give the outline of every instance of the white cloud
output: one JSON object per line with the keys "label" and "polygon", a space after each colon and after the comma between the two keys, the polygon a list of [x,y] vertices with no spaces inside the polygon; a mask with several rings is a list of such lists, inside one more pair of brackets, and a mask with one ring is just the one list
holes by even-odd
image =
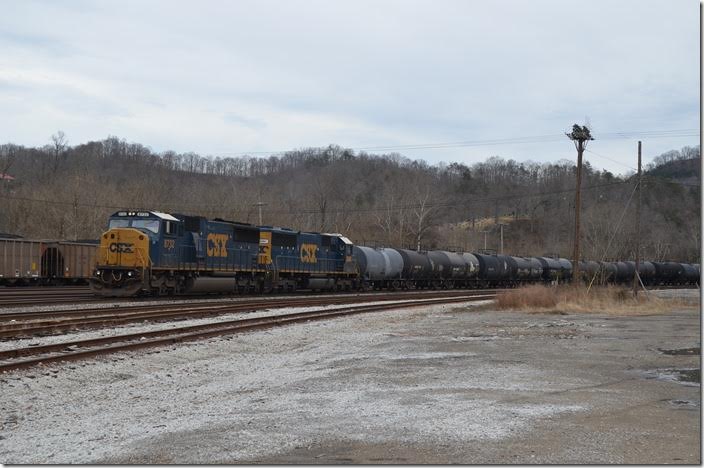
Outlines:
{"label": "white cloud", "polygon": [[[632,160],[634,141],[598,140],[600,132],[697,128],[699,104],[698,3],[693,1],[597,1],[587,4],[575,1],[369,1],[341,2],[269,0],[201,3],[164,1],[60,2],[11,2],[0,20],[0,103],[5,111],[0,116],[1,140],[40,146],[59,128],[65,131],[73,143],[116,135],[157,148],[205,153],[277,150],[334,143],[354,147],[491,139],[559,133],[588,115],[595,128],[594,150],[623,161]],[[431,162],[457,160],[472,162],[496,154],[517,159],[551,160],[574,157],[574,148],[567,142],[405,151],[409,157],[421,157]],[[647,156],[696,142],[697,137],[644,141]],[[592,164],[619,172],[625,168],[609,161],[594,159]]]}

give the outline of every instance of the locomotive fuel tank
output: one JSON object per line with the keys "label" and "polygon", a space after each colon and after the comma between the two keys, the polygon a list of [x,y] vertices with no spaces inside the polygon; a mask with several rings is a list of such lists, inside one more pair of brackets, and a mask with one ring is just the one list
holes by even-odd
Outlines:
{"label": "locomotive fuel tank", "polygon": [[313,290],[325,291],[334,289],[336,284],[334,278],[308,278],[306,282],[306,288]]}
{"label": "locomotive fuel tank", "polygon": [[187,283],[185,292],[189,294],[208,293],[233,292],[236,288],[236,278],[232,277],[199,277],[195,278],[191,278]]}

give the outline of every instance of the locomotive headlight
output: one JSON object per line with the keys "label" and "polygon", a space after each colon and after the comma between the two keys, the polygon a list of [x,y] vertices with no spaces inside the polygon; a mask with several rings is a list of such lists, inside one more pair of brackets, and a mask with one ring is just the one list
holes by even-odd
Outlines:
{"label": "locomotive headlight", "polygon": [[96,270],[95,274],[96,276],[100,276],[101,275],[101,271],[100,270]]}
{"label": "locomotive headlight", "polygon": [[130,271],[127,273],[128,277],[132,277],[133,273],[134,272]]}

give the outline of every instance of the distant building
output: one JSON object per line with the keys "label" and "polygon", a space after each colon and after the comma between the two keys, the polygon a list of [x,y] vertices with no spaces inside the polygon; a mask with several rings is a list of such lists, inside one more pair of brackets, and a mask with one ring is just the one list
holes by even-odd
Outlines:
{"label": "distant building", "polygon": [[0,180],[11,181],[16,179],[8,174],[6,174],[0,173]]}

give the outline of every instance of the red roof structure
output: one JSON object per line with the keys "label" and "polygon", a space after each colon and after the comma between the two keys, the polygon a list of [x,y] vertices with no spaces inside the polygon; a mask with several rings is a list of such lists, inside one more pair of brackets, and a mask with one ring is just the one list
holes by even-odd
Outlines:
{"label": "red roof structure", "polygon": [[14,180],[16,179],[8,174],[6,174],[0,173],[0,180],[5,180],[9,181]]}

